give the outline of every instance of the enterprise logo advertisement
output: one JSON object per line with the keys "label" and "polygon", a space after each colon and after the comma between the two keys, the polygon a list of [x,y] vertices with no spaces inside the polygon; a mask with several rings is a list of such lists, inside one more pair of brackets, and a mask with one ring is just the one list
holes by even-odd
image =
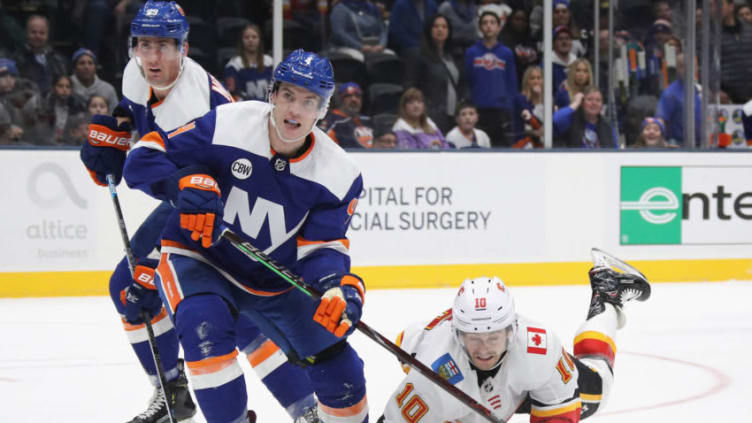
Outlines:
{"label": "enterprise logo advertisement", "polygon": [[672,166],[622,166],[620,177],[620,245],[703,245],[752,244],[752,167]]}

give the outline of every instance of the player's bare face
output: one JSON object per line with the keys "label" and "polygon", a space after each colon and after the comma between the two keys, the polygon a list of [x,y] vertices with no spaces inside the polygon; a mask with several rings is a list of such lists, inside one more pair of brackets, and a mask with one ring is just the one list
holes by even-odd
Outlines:
{"label": "player's bare face", "polygon": [[169,86],[178,77],[180,69],[181,52],[178,47],[175,39],[162,37],[139,37],[134,52],[135,56],[139,59],[146,80],[151,86],[156,88]]}
{"label": "player's bare face", "polygon": [[273,110],[273,118],[280,135],[283,139],[290,140],[303,141],[304,137],[310,132],[319,114],[321,97],[306,89],[293,84],[282,83],[277,92],[273,93],[270,99],[275,106]]}
{"label": "player's bare face", "polygon": [[469,357],[474,366],[481,370],[490,370],[496,366],[507,347],[507,338],[506,329],[488,333],[460,333],[461,340],[464,344]]}

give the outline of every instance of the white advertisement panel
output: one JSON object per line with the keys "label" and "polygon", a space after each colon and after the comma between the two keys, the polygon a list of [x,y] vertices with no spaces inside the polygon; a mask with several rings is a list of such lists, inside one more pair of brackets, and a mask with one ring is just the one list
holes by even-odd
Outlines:
{"label": "white advertisement panel", "polygon": [[[0,174],[6,182],[0,231],[0,272],[96,270],[111,269],[124,253],[108,188],[95,186],[78,157],[78,151],[62,150],[15,150],[0,152]],[[134,230],[156,202],[139,193],[128,190],[123,182],[119,188],[128,227]]]}
{"label": "white advertisement panel", "polygon": [[498,154],[452,154],[386,153],[357,155],[356,160],[361,165],[364,181],[364,191],[352,220],[348,236],[351,240],[351,256],[357,265],[487,263],[502,260],[524,260],[532,256],[539,256],[545,246],[539,242],[544,236],[544,211],[543,207],[544,179],[540,169],[530,165],[532,155],[519,154],[510,159]]}
{"label": "white advertisement panel", "polygon": [[[353,266],[565,262],[587,262],[589,249],[594,246],[631,259],[647,260],[744,258],[750,256],[752,201],[749,185],[752,173],[747,153],[615,152],[610,153],[490,152],[384,153],[352,153],[362,169],[365,188],[349,230]],[[0,222],[0,272],[111,270],[124,253],[108,189],[93,184],[74,150],[0,150],[0,174],[7,183]],[[623,205],[638,202],[653,177],[623,178],[624,169],[663,168],[678,168],[683,185],[676,193],[679,208],[683,207],[683,196],[701,193],[707,197],[707,220],[699,196],[691,197],[679,237],[652,242],[643,235],[661,232],[640,220],[640,210],[626,210]],[[120,183],[119,192],[131,235],[157,202]],[[666,198],[651,197],[643,207],[651,209]],[[651,210],[655,216],[672,211]]]}

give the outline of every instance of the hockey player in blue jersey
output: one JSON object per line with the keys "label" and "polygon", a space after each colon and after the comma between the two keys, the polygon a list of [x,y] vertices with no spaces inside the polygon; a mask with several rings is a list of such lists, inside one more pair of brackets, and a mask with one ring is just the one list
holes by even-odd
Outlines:
{"label": "hockey player in blue jersey", "polygon": [[[89,142],[83,146],[81,155],[96,184],[106,185],[105,174],[113,174],[119,183],[126,154],[129,147],[130,128],[134,127],[140,135],[163,129],[174,129],[203,115],[215,107],[232,101],[230,95],[216,79],[186,55],[188,49],[187,38],[189,27],[183,11],[173,2],[147,2],[132,21],[130,46],[131,58],[124,71],[122,100],[112,116],[95,115],[90,126]],[[155,289],[134,283],[124,257],[110,279],[110,293],[123,322],[128,338],[139,360],[154,384],[158,382],[145,327],[138,313],[145,308],[153,317],[152,323],[166,374],[171,406],[178,420],[190,418],[196,410],[188,389],[182,361],[178,361],[178,341],[176,332]],[[247,319],[241,316],[236,323],[237,347],[248,359],[258,375],[294,420],[298,418],[303,422],[315,422],[315,400],[311,386],[304,371],[288,362],[283,352],[266,337]],[[132,238],[131,246],[138,260],[137,276],[152,274],[157,261],[147,258],[157,244],[173,206],[164,202],[149,215]],[[167,422],[166,403],[161,391],[155,387],[154,395],[146,411],[133,418],[132,423]]]}
{"label": "hockey player in blue jersey", "polygon": [[[175,323],[195,393],[207,422],[247,422],[246,409],[248,400],[242,371],[236,359],[234,318],[247,315],[289,356],[296,356],[305,366],[318,400],[318,414],[323,422],[360,423],[369,421],[362,361],[347,341],[361,315],[365,291],[363,280],[350,272],[349,242],[345,235],[363,185],[359,169],[350,157],[315,125],[324,116],[335,85],[330,61],[315,54],[297,49],[275,68],[268,103],[249,101],[223,105],[173,132],[154,131],[141,138],[126,160],[124,176],[129,186],[176,205],[162,236],[161,256],[155,281]],[[320,301],[313,300],[256,262],[252,261],[219,236],[225,225],[325,294]]]}

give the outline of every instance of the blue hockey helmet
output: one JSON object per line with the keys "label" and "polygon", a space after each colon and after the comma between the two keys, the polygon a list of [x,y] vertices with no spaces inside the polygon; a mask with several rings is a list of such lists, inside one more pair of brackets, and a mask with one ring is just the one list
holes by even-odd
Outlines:
{"label": "blue hockey helmet", "polygon": [[297,49],[289,54],[283,61],[278,64],[274,71],[272,85],[273,89],[276,89],[277,83],[284,82],[299,86],[307,89],[322,98],[321,107],[321,118],[325,115],[328,104],[334,91],[335,85],[333,67],[328,59],[312,52],[308,52],[301,49]]}
{"label": "blue hockey helmet", "polygon": [[132,38],[144,36],[155,37],[163,37],[176,39],[180,45],[187,39],[189,28],[189,24],[184,12],[180,6],[173,1],[156,1],[148,0],[139,11],[131,23],[130,35]]}

